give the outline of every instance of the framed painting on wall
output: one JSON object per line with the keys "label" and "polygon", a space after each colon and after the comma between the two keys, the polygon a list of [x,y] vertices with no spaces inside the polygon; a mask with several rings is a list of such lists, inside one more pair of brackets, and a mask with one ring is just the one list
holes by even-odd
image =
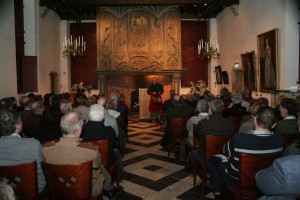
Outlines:
{"label": "framed painting on wall", "polygon": [[215,67],[216,79],[216,83],[218,84],[222,84],[222,73],[221,66],[217,66]]}
{"label": "framed painting on wall", "polygon": [[256,90],[257,88],[256,68],[255,56],[255,52],[254,50],[250,52],[246,52],[245,54],[241,54],[242,65],[243,71],[243,88],[245,89]]}
{"label": "framed painting on wall", "polygon": [[259,90],[262,92],[272,92],[272,91],[277,89],[278,85],[278,30],[277,28],[270,31],[261,34],[257,36],[258,53],[259,83]]}

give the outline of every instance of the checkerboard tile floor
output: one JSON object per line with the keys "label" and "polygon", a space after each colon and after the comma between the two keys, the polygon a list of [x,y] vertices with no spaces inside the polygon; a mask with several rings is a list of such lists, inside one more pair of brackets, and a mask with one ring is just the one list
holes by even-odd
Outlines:
{"label": "checkerboard tile floor", "polygon": [[[196,200],[200,200],[200,187],[199,183],[193,188],[192,178],[190,175],[190,171],[185,168],[184,163],[179,163],[175,161],[173,154],[172,153],[169,160],[167,160],[167,152],[161,150],[160,141],[162,139],[163,133],[160,126],[154,123],[149,123],[145,121],[140,121],[137,114],[133,114],[129,116],[128,139],[126,153],[124,157],[124,173],[123,180],[121,184],[124,188],[124,192],[117,199],[124,200]],[[200,181],[198,177],[198,182]]]}

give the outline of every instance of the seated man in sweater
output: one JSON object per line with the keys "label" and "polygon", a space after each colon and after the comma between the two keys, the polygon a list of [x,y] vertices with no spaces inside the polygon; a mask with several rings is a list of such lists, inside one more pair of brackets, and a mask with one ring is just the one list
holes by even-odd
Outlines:
{"label": "seated man in sweater", "polygon": [[275,127],[276,123],[276,119],[275,114],[273,109],[269,107],[263,107],[258,110],[254,118],[255,130],[250,133],[248,132],[247,134],[241,133],[235,134],[233,138],[226,144],[224,145],[223,150],[224,156],[214,156],[208,159],[209,166],[211,170],[212,183],[211,183],[214,194],[213,196],[217,195],[218,198],[220,194],[221,180],[227,185],[234,188],[237,188],[239,184],[239,153],[245,153],[257,155],[271,156],[280,154],[282,150],[283,142],[282,135],[271,132],[270,130]]}
{"label": "seated man in sweater", "polygon": [[45,144],[42,150],[44,157],[46,162],[53,164],[64,165],[74,165],[82,163],[91,160],[93,161],[93,165],[92,196],[97,197],[101,193],[104,187],[104,195],[110,197],[114,197],[113,190],[112,192],[111,178],[110,176],[101,162],[101,158],[96,146],[89,143],[81,143],[80,137],[83,124],[83,119],[79,113],[75,112],[69,112],[62,117],[60,125],[63,135],[59,142],[55,143],[50,142]]}

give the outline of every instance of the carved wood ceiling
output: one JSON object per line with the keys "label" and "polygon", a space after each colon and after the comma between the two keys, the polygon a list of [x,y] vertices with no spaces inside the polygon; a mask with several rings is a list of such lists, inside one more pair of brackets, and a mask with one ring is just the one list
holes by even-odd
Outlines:
{"label": "carved wood ceiling", "polygon": [[178,9],[180,9],[181,14],[181,18],[192,18],[203,19],[214,18],[225,8],[234,4],[239,4],[239,0],[40,0],[40,6],[44,6],[55,11],[61,20],[71,20],[75,21],[80,22],[80,20],[96,20],[97,7],[120,6],[135,6],[146,5],[150,6],[169,5],[178,5]]}

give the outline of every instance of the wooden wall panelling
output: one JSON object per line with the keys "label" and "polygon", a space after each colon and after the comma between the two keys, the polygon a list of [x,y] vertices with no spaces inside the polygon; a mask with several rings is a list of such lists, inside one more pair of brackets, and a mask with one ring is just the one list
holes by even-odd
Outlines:
{"label": "wooden wall panelling", "polygon": [[182,52],[182,68],[186,70],[182,77],[181,84],[182,87],[190,87],[190,81],[197,82],[198,80],[202,80],[207,83],[208,79],[208,66],[207,61],[202,61],[198,56],[197,50],[198,41],[201,39],[207,40],[207,21],[202,22],[192,21],[181,21],[181,40],[182,46],[181,44]]}
{"label": "wooden wall panelling", "polygon": [[83,82],[85,86],[86,85],[91,85],[94,89],[98,88],[98,82],[96,77],[92,70],[97,70],[97,58],[96,27],[96,23],[84,23],[78,24],[72,23],[70,26],[70,34],[73,36],[83,36],[83,37],[86,42],[86,55],[83,57],[76,57],[75,59],[71,58],[71,85],[76,84]]}
{"label": "wooden wall panelling", "polygon": [[23,88],[22,92],[24,93],[29,92],[38,92],[37,70],[37,56],[23,56],[22,59],[22,84]]}

